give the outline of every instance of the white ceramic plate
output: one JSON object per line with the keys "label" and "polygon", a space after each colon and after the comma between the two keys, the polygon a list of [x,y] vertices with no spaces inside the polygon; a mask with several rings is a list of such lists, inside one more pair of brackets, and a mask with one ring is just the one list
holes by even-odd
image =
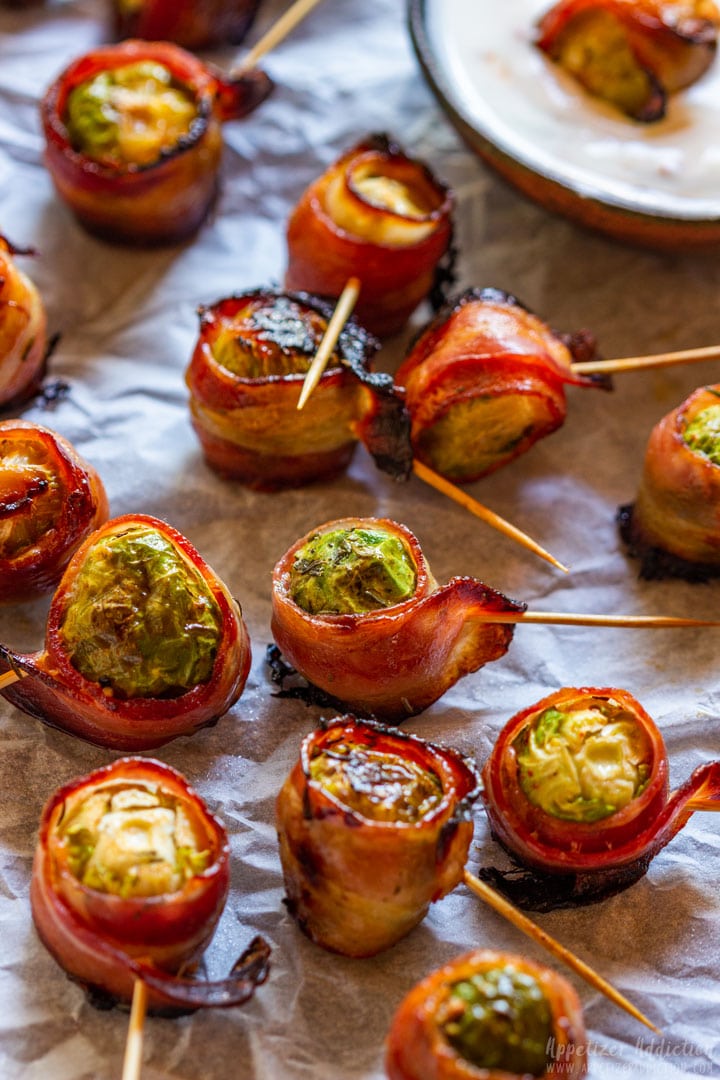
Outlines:
{"label": "white ceramic plate", "polygon": [[653,124],[636,123],[587,94],[533,45],[533,29],[538,18],[551,4],[544,0],[409,0],[409,18],[414,43],[424,71],[440,100],[468,143],[529,195],[548,206],[619,235],[667,245],[676,242],[720,242],[720,57],[694,86],[671,97],[666,118]]}

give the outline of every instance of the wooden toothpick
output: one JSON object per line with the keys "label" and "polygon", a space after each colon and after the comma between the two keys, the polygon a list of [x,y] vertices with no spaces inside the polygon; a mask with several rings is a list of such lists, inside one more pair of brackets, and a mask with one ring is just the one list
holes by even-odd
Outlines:
{"label": "wooden toothpick", "polygon": [[24,671],[17,671],[11,670],[1,676],[0,677],[0,691],[18,681],[22,678],[26,677],[28,673]]}
{"label": "wooden toothpick", "polygon": [[356,303],[361,287],[361,281],[356,277],[351,277],[347,282],[339,298],[336,306],[311,365],[306,374],[296,409],[301,410],[320,380],[334,349],[338,339]]}
{"label": "wooden toothpick", "polygon": [[145,1015],[147,1006],[147,987],[141,978],[135,978],[130,1019],[125,1049],[122,1076],[122,1080],[139,1080],[141,1074]]}
{"label": "wooden toothpick", "polygon": [[470,496],[457,486],[416,459],[413,464],[413,471],[420,479],[454,501],[485,522],[564,572],[569,573],[568,568],[543,548],[528,535]]}
{"label": "wooden toothpick", "polygon": [[627,628],[668,628],[691,627],[713,627],[720,626],[720,621],[667,616],[639,615],[613,615],[534,611],[506,611],[502,612],[489,611],[472,614],[480,621],[494,623],[522,623],[560,625],[582,625]]}
{"label": "wooden toothpick", "polygon": [[465,883],[471,891],[530,938],[539,944],[613,1002],[656,1033],[662,1035],[661,1031],[616,989],[592,968],[526,916],[499,893],[483,882],[466,869],[463,875]]}
{"label": "wooden toothpick", "polygon": [[639,357],[632,357],[582,362],[571,365],[573,372],[580,374],[618,373],[659,367],[694,363],[699,361],[720,359],[720,346],[706,347]]}
{"label": "wooden toothpick", "polygon": [[242,60],[239,65],[232,70],[231,77],[235,78],[255,67],[260,59],[278,44],[319,4],[322,0],[296,0],[261,38]]}

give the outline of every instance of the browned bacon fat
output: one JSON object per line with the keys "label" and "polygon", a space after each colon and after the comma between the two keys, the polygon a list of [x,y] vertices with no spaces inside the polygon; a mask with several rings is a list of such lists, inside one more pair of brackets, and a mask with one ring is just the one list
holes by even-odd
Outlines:
{"label": "browned bacon fat", "polygon": [[668,95],[693,83],[706,71],[716,53],[720,11],[712,0],[578,0],[560,0],[540,20],[536,44],[593,95],[614,105],[633,119],[646,122],[661,119],[665,114]]}
{"label": "browned bacon fat", "polygon": [[221,74],[174,44],[131,40],[90,52],[71,63],[48,89],[42,101],[41,113],[46,142],[45,160],[58,193],[87,230],[118,242],[146,245],[175,242],[194,233],[204,220],[216,193],[222,146],[221,123],[250,113],[270,93],[271,81],[260,71],[250,71],[235,82],[227,81]]}
{"label": "browned bacon fat", "polygon": [[573,374],[572,362],[594,356],[594,342],[587,333],[559,336],[511,295],[495,289],[471,289],[450,300],[414,343],[396,375],[396,382],[406,390],[406,402],[411,418],[411,437],[416,456],[437,472],[453,481],[468,482],[490,473],[520,455],[563,423],[566,413],[565,385],[607,385],[594,378]]}
{"label": "browned bacon fat", "polygon": [[318,385],[300,412],[297,405],[304,378],[325,332],[334,307],[330,304],[310,295],[267,290],[256,290],[220,300],[200,310],[200,332],[187,374],[192,420],[208,463],[219,472],[256,489],[268,491],[297,486],[336,475],[347,467],[359,439],[364,443],[380,468],[399,479],[408,477],[412,463],[407,412],[390,375],[370,372],[370,362],[380,343],[352,320],[343,327],[334,354]]}
{"label": "browned bacon fat", "polygon": [[303,740],[300,758],[282,787],[277,804],[277,824],[288,906],[304,932],[315,942],[329,950],[356,957],[373,955],[397,942],[423,919],[431,903],[448,894],[461,880],[473,832],[470,809],[479,792],[479,778],[473,763],[452,750],[348,716],[337,718]]}
{"label": "browned bacon fat", "polygon": [[477,620],[476,613],[523,611],[524,607],[471,577],[455,577],[445,586],[437,585],[416,538],[406,527],[389,519],[346,518],[324,524],[297,541],[279,561],[274,569],[272,633],[285,658],[309,681],[355,711],[398,722],[427,708],[461,677],[504,655],[513,637],[513,627]]}
{"label": "browned bacon fat", "polygon": [[31,882],[31,903],[34,922],[42,942],[70,977],[110,1002],[130,1002],[137,978],[146,984],[151,1011],[182,1010],[243,1004],[268,975],[269,946],[258,937],[224,981],[206,983],[188,976],[210,940],[223,910],[229,887],[229,842],[224,828],[178,772],[154,759],[124,758],[60,788],[47,802],[42,817]]}
{"label": "browned bacon fat", "polygon": [[0,421],[0,602],[18,601],[30,598],[53,587],[59,580],[73,553],[84,539],[107,519],[108,505],[104,487],[96,471],[80,457],[70,443],[59,435],[37,424],[20,420]]}
{"label": "browned bacon fat", "polygon": [[523,864],[544,874],[564,876],[568,901],[592,900],[630,885],[645,873],[651,859],[685,824],[695,810],[716,809],[720,800],[720,761],[701,765],[679,789],[669,794],[667,753],[659,729],[641,705],[624,689],[586,688],[563,688],[513,717],[501,732],[483,772],[483,796],[493,834],[507,850]]}
{"label": "browned bacon fat", "polygon": [[146,515],[128,515],[112,520],[89,536],[70,562],[50,605],[44,651],[34,654],[16,654],[3,646],[1,670],[13,670],[22,678],[1,691],[15,706],[55,727],[93,743],[119,750],[151,749],[216,721],[234,704],[243,689],[250,666],[250,642],[237,602],[185,537],[164,522]]}
{"label": "browned bacon fat", "polygon": [[531,1080],[558,1080],[563,1077],[579,1080],[587,1073],[587,1041],[581,1005],[574,989],[563,977],[543,965],[514,954],[489,950],[478,950],[462,956],[430,974],[405,997],[394,1016],[387,1041],[386,1069],[389,1080]]}
{"label": "browned bacon fat", "polygon": [[348,151],[305,191],[290,218],[287,232],[288,256],[286,287],[338,298],[350,277],[358,277],[362,286],[356,309],[358,321],[381,338],[399,331],[422,300],[429,295],[441,274],[440,263],[451,257],[453,194],[435,178],[425,165],[411,158],[385,136],[371,136]]}

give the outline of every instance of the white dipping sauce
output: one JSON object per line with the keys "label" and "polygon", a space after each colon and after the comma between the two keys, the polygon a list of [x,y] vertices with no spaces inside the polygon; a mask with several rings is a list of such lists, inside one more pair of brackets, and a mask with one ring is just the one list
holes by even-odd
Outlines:
{"label": "white dipping sauce", "polygon": [[542,0],[426,0],[426,24],[430,46],[438,65],[440,85],[453,107],[471,126],[512,157],[540,173],[591,196],[654,214],[701,220],[720,216],[720,55],[696,84],[669,97],[666,118],[647,125],[632,120],[588,94],[568,75],[557,67],[533,43],[536,21],[552,5]]}

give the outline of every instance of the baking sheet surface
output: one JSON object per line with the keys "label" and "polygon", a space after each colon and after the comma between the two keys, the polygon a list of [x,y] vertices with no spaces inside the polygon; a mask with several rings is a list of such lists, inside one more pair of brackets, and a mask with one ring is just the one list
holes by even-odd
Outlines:
{"label": "baking sheet surface", "polygon": [[[164,747],[157,755],[182,771],[224,821],[232,839],[233,891],[206,963],[212,976],[223,974],[256,932],[274,946],[271,979],[243,1009],[147,1022],[143,1080],[381,1080],[384,1038],[394,1009],[411,986],[432,969],[470,947],[489,945],[545,956],[462,888],[433,907],[424,924],[394,948],[369,961],[352,961],[324,953],[301,935],[286,913],[274,828],[274,797],[321,710],[274,697],[263,657],[270,635],[270,572],[293,540],[320,523],[345,515],[392,515],[416,532],[439,580],[470,573],[537,609],[717,616],[719,584],[644,583],[620,546],[614,524],[616,505],[633,499],[651,425],[701,383],[720,380],[720,364],[617,377],[614,394],[571,389],[565,427],[502,472],[470,487],[472,494],[528,532],[573,569],[567,578],[415,481],[400,487],[376,472],[361,448],[346,476],[330,484],[270,495],[256,494],[215,477],[204,464],[190,423],[183,377],[197,330],[196,307],[239,290],[281,282],[285,266],[284,222],[303,189],[339,153],[371,131],[388,131],[454,187],[458,200],[459,286],[490,285],[511,290],[559,330],[591,327],[608,357],[712,344],[720,339],[720,265],[716,257],[648,254],[592,236],[522,200],[462,147],[432,99],[415,64],[398,0],[327,0],[266,62],[277,91],[252,118],[226,126],[222,194],[213,217],[192,244],[148,253],[115,248],[87,237],[55,198],[44,168],[37,105],[45,87],[69,60],[107,37],[100,0],[81,0],[0,14],[0,231],[39,253],[22,264],[43,292],[52,331],[61,335],[47,378],[67,382],[70,392],[50,411],[35,402],[21,413],[62,433],[98,468],[108,488],[112,515],[150,512],[184,532],[242,602],[255,658],[246,691],[216,727]],[[720,1075],[718,960],[718,824],[715,815],[697,814],[631,890],[595,906],[537,917],[542,926],[600,970],[664,1030],[658,1039],[571,975],[586,1008],[593,1080]],[[28,893],[36,830],[44,801],[59,785],[110,760],[111,754],[51,730],[0,701],[0,922],[0,1075],[29,1080],[107,1080],[120,1074],[128,1015],[94,1010],[39,943],[31,923]],[[513,713],[563,685],[619,686],[631,691],[656,720],[667,741],[674,787],[702,762],[720,756],[718,631],[612,630],[520,626],[507,656],[461,682],[407,728],[485,758],[499,729]],[[41,648],[47,600],[0,610],[0,640],[19,650]],[[469,866],[505,865],[479,809]],[[425,309],[381,354],[381,367],[394,371],[407,341],[430,313]],[[286,5],[263,3],[253,41]],[[224,65],[242,53],[238,50],[214,55]]]}

